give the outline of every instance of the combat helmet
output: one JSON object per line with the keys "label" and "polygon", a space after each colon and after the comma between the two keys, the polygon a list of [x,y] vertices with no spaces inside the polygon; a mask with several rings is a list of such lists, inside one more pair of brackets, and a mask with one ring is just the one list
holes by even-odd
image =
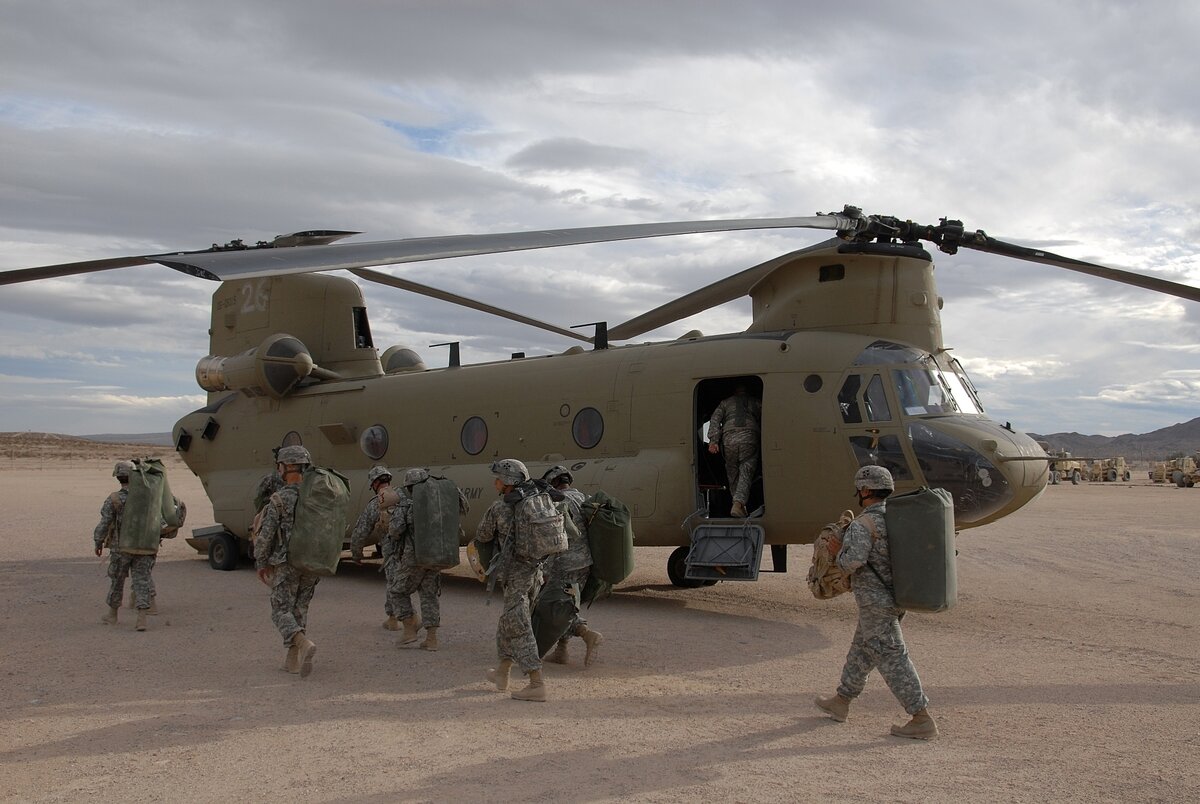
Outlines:
{"label": "combat helmet", "polygon": [[573,475],[565,466],[559,465],[554,465],[542,475],[542,480],[552,485],[556,484],[560,479],[564,479],[569,484],[573,483]]}
{"label": "combat helmet", "polygon": [[886,468],[875,465],[868,465],[860,468],[854,476],[855,490],[884,490],[893,491],[895,487],[892,475]]}
{"label": "combat helmet", "polygon": [[308,465],[312,463],[310,453],[305,447],[296,445],[282,447],[279,451],[277,457],[277,462],[287,465]]}
{"label": "combat helmet", "polygon": [[127,460],[116,461],[113,471],[112,476],[116,478],[129,478],[134,470],[134,466],[132,462]]}
{"label": "combat helmet", "polygon": [[489,470],[508,485],[516,485],[525,481],[529,480],[530,476],[527,468],[524,463],[516,459],[503,459],[494,461]]}
{"label": "combat helmet", "polygon": [[403,479],[403,486],[410,487],[416,484],[423,482],[429,478],[429,471],[423,468],[410,468],[405,473]]}
{"label": "combat helmet", "polygon": [[372,485],[378,480],[383,480],[390,481],[392,476],[387,467],[380,465],[375,465],[368,471],[367,478],[368,485]]}

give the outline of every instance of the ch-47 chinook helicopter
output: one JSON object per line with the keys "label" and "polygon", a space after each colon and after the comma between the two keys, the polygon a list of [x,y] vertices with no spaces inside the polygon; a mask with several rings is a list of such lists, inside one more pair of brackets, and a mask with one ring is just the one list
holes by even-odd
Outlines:
{"label": "ch-47 chinook helicopter", "polygon": [[[981,526],[1016,511],[1043,491],[1048,479],[1047,454],[1027,435],[990,420],[968,376],[943,345],[932,259],[922,240],[951,255],[963,247],[1068,269],[1200,302],[1200,289],[1003,242],[949,219],[929,226],[846,207],[842,212],[795,218],[684,222],[334,244],[353,232],[309,231],[248,247],[238,242],[204,251],[137,256],[16,270],[0,274],[1,284],[156,262],[221,284],[213,295],[209,353],[195,369],[209,404],[183,417],[172,429],[176,449],[207,490],[218,526],[206,529],[213,566],[233,567],[254,515],[252,493],[280,445],[304,444],[318,463],[348,474],[359,507],[367,500],[366,472],[371,465],[423,466],[454,479],[476,503],[465,525],[469,535],[493,495],[489,466],[496,457],[521,457],[536,476],[551,464],[567,464],[583,491],[601,488],[630,505],[639,546],[675,546],[667,573],[676,586],[700,586],[687,561],[695,530],[737,533],[753,525],[772,549],[775,569],[786,569],[786,544],[806,543],[845,506],[847,481],[858,466],[875,463],[891,469],[900,490],[926,485],[946,488],[953,496],[957,529]],[[767,228],[831,229],[837,237],[748,268],[614,327],[597,323],[594,337],[375,271],[368,266],[669,235]],[[363,295],[355,281],[325,272],[341,269],[360,277],[519,321],[586,343],[552,355],[461,366],[455,344],[447,368],[428,368],[413,350],[397,345],[380,352],[371,337]],[[716,405],[740,384],[762,399],[761,472],[752,489],[747,520],[732,519],[721,459],[706,450],[704,426]],[[745,332],[706,336],[694,331],[669,342],[612,345],[749,294],[754,318]]]}

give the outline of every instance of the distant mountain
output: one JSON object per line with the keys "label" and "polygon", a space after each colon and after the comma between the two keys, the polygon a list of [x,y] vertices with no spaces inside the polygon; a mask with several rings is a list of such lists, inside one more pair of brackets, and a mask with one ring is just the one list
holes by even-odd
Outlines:
{"label": "distant mountain", "polygon": [[1087,457],[1111,457],[1122,456],[1131,461],[1155,461],[1179,454],[1194,455],[1200,448],[1200,417],[1187,422],[1179,423],[1143,435],[1127,434],[1113,437],[1093,435],[1083,435],[1075,432],[1044,435],[1030,434],[1036,440],[1048,443],[1052,450],[1064,449],[1075,455]]}
{"label": "distant mountain", "polygon": [[169,431],[164,433],[126,434],[99,434],[79,436],[83,439],[105,443],[140,444],[159,446],[173,446],[172,435]]}

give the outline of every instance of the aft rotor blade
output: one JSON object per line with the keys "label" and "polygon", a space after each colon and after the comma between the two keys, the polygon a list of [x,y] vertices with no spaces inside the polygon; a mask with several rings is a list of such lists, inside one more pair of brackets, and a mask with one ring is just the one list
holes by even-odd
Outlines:
{"label": "aft rotor blade", "polygon": [[841,213],[806,217],[671,222],[487,234],[459,235],[331,245],[319,248],[250,250],[231,252],[158,256],[155,260],[178,270],[211,279],[225,280],[355,268],[516,251],[687,234],[762,229],[798,228],[844,231],[857,231],[861,223]]}
{"label": "aft rotor blade", "polygon": [[0,285],[4,285],[90,273],[130,266],[156,263],[154,258],[147,256],[130,256],[125,257],[93,260],[0,272]]}
{"label": "aft rotor blade", "polygon": [[585,342],[591,342],[592,339],[575,332],[479,301],[372,270],[360,268],[351,268],[350,272],[363,279],[398,288],[494,315]]}
{"label": "aft rotor blade", "polygon": [[1055,254],[1043,250],[1029,248],[994,239],[982,232],[963,234],[957,245],[977,250],[1053,266],[1193,301],[1200,301],[1200,288],[1128,271],[1108,267]]}
{"label": "aft rotor blade", "polygon": [[672,301],[609,329],[608,334],[610,340],[626,340],[747,295],[754,285],[777,267],[804,254],[835,247],[843,241],[834,238],[775,258],[727,277]]}

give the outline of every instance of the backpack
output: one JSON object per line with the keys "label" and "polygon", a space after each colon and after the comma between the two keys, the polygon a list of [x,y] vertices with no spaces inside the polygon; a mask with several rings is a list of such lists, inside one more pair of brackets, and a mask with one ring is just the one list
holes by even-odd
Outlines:
{"label": "backpack", "polygon": [[122,512],[117,548],[120,552],[137,555],[157,555],[164,524],[176,528],[181,525],[175,500],[171,493],[162,462],[156,458],[143,458],[132,461],[133,469],[130,473],[127,498]]}
{"label": "backpack", "polygon": [[521,497],[514,505],[513,553],[520,559],[540,562],[549,556],[565,551],[568,547],[568,543],[563,514],[554,503],[544,486],[532,483],[527,486],[523,484],[517,489]]}
{"label": "backpack", "polygon": [[[855,518],[852,511],[845,509],[836,522],[825,524],[813,544],[813,555],[806,582],[815,598],[822,600],[830,599],[851,590],[851,576],[840,569],[835,561],[846,529]],[[834,546],[832,553],[830,547],[832,542]]]}
{"label": "backpack", "polygon": [[402,501],[403,497],[398,490],[389,486],[380,490],[377,496],[378,502],[378,515],[376,523],[368,537],[372,543],[381,544],[387,536],[390,526],[391,519],[397,505]]}
{"label": "backpack", "polygon": [[626,505],[599,489],[581,505],[586,526],[586,531],[593,562],[591,574],[599,581],[611,586],[622,582],[631,574],[634,566],[633,555],[634,534],[632,529],[630,512]]}
{"label": "backpack", "polygon": [[333,470],[310,466],[302,474],[287,553],[289,565],[311,575],[330,576],[335,574],[343,547],[346,529],[350,496],[348,478]]}
{"label": "backpack", "polygon": [[956,602],[957,594],[953,499],[946,489],[922,487],[914,491],[888,497],[885,513],[893,582],[893,594],[898,608],[915,611],[938,612],[951,608]]}
{"label": "backpack", "polygon": [[456,566],[460,563],[460,497],[458,487],[451,479],[432,476],[412,486],[412,504],[413,526],[412,540],[415,566],[425,569],[444,569]]}

